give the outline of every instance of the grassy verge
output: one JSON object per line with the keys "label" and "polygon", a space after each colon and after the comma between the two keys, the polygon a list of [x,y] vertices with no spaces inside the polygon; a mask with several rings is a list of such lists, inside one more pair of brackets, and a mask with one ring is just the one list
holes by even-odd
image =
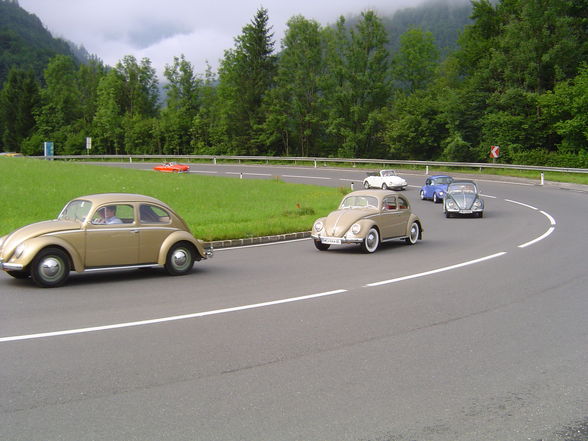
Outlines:
{"label": "grassy verge", "polygon": [[213,177],[185,174],[163,174],[150,171],[104,167],[98,167],[70,162],[50,161],[22,158],[0,158],[0,171],[2,195],[0,201],[0,235],[4,235],[21,226],[37,221],[56,218],[61,209],[70,199],[87,194],[110,192],[122,192],[146,194],[160,199],[168,204],[185,219],[195,236],[206,241],[269,235],[310,230],[313,221],[318,217],[325,215],[336,207],[346,189],[342,189],[285,183],[278,179],[266,180],[242,180],[233,178]]}

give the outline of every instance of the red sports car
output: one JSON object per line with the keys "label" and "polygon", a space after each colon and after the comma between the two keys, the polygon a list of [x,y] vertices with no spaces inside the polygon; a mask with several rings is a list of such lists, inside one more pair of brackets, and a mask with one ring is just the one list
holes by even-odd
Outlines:
{"label": "red sports car", "polygon": [[153,168],[154,170],[163,172],[174,173],[183,173],[188,172],[190,167],[188,165],[175,163],[176,162],[167,162]]}

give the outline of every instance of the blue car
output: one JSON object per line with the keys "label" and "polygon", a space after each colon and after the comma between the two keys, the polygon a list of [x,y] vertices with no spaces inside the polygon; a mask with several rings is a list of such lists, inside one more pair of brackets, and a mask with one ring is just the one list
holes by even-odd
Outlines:
{"label": "blue car", "polygon": [[425,183],[422,187],[420,191],[420,198],[423,200],[427,199],[431,200],[435,203],[439,203],[443,200],[449,184],[453,181],[452,177],[444,175],[436,175],[428,178]]}

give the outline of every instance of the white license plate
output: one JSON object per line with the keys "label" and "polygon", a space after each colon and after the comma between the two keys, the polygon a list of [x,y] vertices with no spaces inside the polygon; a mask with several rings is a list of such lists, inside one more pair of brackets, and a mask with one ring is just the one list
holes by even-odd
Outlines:
{"label": "white license plate", "polygon": [[471,210],[461,210],[460,213],[465,214],[471,214],[474,212]]}
{"label": "white license plate", "polygon": [[338,245],[341,244],[341,240],[340,238],[326,237],[321,237],[321,242],[324,244],[334,244]]}

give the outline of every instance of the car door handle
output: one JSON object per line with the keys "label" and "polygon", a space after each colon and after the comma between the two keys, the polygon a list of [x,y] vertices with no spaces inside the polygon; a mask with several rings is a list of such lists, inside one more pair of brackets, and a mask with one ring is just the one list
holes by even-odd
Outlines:
{"label": "car door handle", "polygon": [[135,233],[135,234],[139,233],[139,230],[137,229],[133,229],[129,230],[131,233]]}

